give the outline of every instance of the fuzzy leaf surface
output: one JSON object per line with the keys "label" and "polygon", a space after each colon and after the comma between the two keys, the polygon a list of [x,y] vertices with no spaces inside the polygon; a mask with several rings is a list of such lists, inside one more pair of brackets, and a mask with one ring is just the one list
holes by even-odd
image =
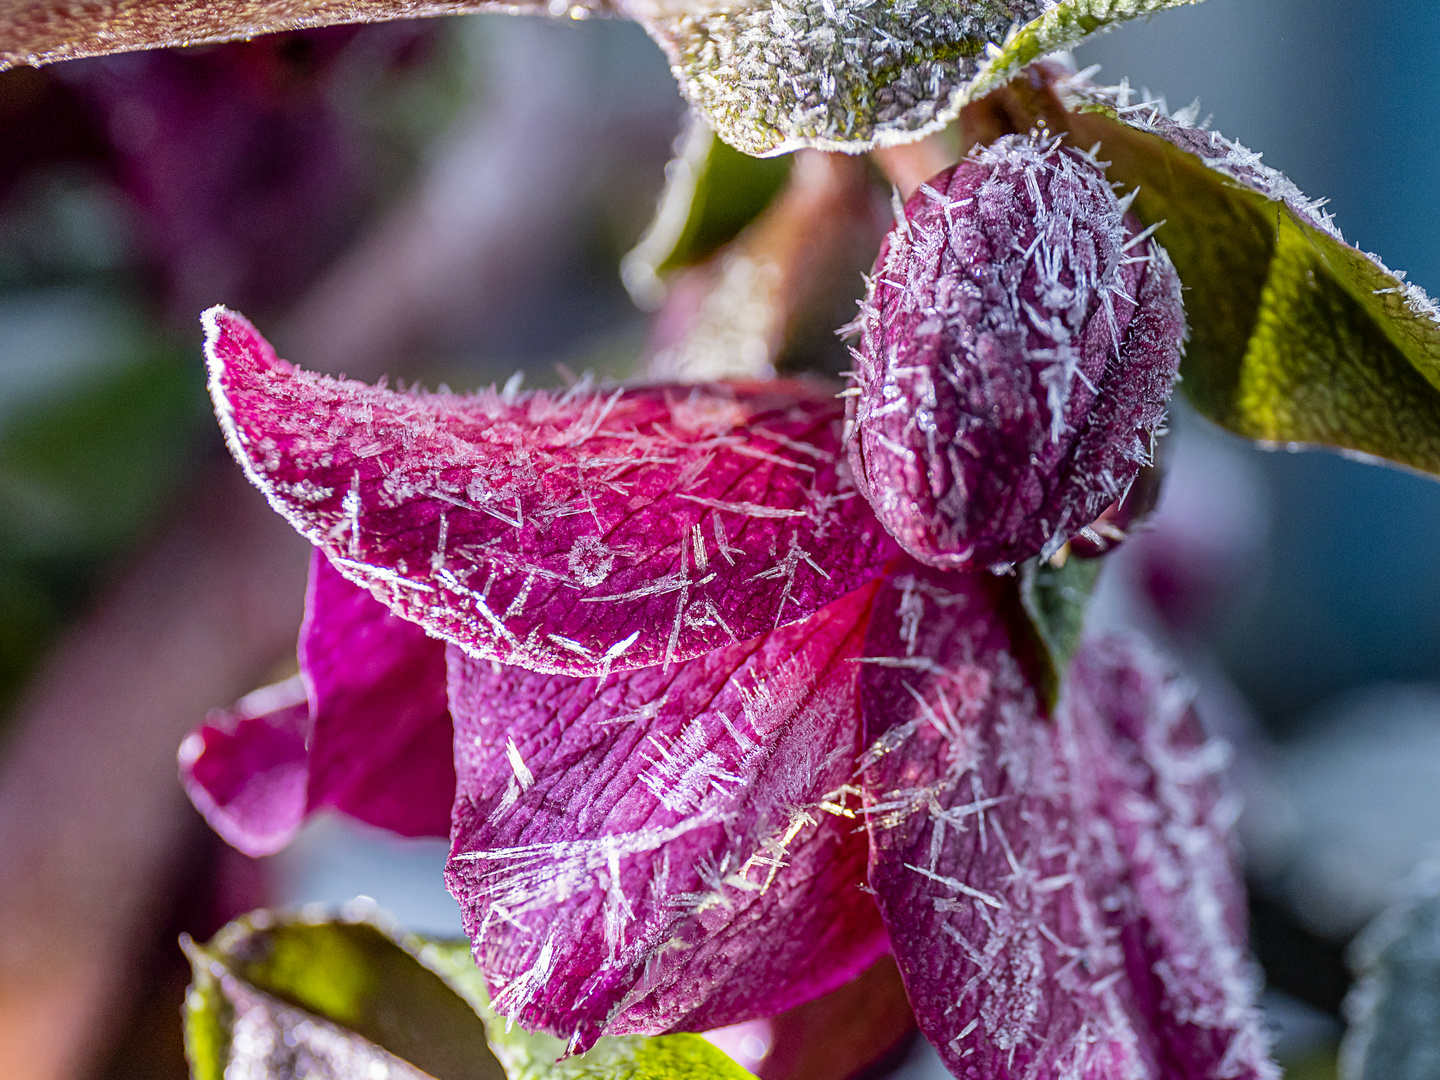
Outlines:
{"label": "fuzzy leaf surface", "polygon": [[1048,62],[1010,85],[1023,113],[1070,132],[1075,145],[1100,144],[1099,156],[1111,162],[1107,173],[1127,190],[1138,189],[1133,208],[1169,252],[1182,278],[1191,337],[1181,369],[1183,389],[1206,416],[1242,436],[1271,443],[1320,445],[1380,457],[1430,473],[1440,473],[1440,309],[1423,291],[1343,240],[1331,219],[1282,175],[1260,163],[1260,155],[1194,124],[1191,109],[1170,115],[1161,102],[1133,102],[1127,88],[1101,88]]}
{"label": "fuzzy leaf surface", "polygon": [[843,410],[830,387],[795,381],[597,390],[582,383],[562,394],[400,392],[306,373],[281,360],[244,318],[217,307],[205,315],[212,396],[232,451],[270,502],[348,578],[366,587],[394,612],[479,658],[579,676],[681,661],[804,618],[873,578],[893,547],[850,480],[839,452]]}
{"label": "fuzzy leaf surface", "polygon": [[787,3],[719,5],[633,0],[622,5],[665,49],[685,95],[728,143],[754,156],[783,153],[803,147],[852,152],[909,141],[948,124],[976,91],[997,85],[1035,57],[1073,44],[1099,29],[1194,0],[1005,0],[957,3],[929,0],[795,0]]}
{"label": "fuzzy leaf surface", "polygon": [[1185,695],[1121,646],[1082,650],[1071,670],[1067,695],[1048,720],[1023,662],[1027,633],[1016,633],[1014,585],[992,578],[917,567],[897,576],[878,600],[868,635],[862,701],[870,749],[864,763],[872,848],[871,879],[922,1030],[957,1077],[1014,1080],[1061,1075],[1200,1079],[1221,1076],[1273,1078],[1244,964],[1243,909],[1225,841],[1228,813],[1215,785],[1216,751],[1198,739]]}
{"label": "fuzzy leaf surface", "polygon": [[681,664],[586,679],[541,675],[451,653],[451,710],[455,718],[458,790],[448,878],[498,1010],[526,1028],[548,1030],[586,1049],[600,1035],[708,1029],[781,1013],[856,977],[885,949],[875,905],[860,889],[867,850],[853,823],[821,810],[852,777],[858,745],[857,658],[875,584],[829,605],[806,621]]}

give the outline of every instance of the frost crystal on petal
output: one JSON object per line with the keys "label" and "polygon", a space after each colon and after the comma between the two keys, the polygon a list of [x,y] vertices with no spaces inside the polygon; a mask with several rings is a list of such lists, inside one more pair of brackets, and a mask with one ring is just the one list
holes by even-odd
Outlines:
{"label": "frost crystal on petal", "polygon": [[933,566],[958,569],[1012,564],[1038,553],[1048,556],[1124,494],[1150,453],[1178,367],[1184,325],[1177,278],[1165,254],[1121,207],[1095,160],[1052,139],[1007,136],[919,187],[882,248],[861,315],[850,457],[859,483],[888,530],[913,557]]}
{"label": "frost crystal on petal", "polygon": [[862,890],[866,845],[853,820],[834,814],[852,777],[859,745],[858,656],[875,586],[871,584],[794,625],[685,663],[584,679],[543,675],[472,659],[451,648],[451,686],[459,786],[448,878],[498,1010],[526,1028],[544,1028],[585,1048],[601,1035],[707,1029],[778,1013],[835,988],[864,970],[886,948],[874,903]]}
{"label": "frost crystal on petal", "polygon": [[851,482],[840,448],[842,410],[827,387],[795,381],[599,390],[583,381],[562,394],[484,391],[470,396],[395,391],[304,372],[279,359],[244,318],[218,307],[205,315],[212,395],[232,451],[273,505],[349,579],[366,587],[395,613],[478,657],[547,672],[586,675],[677,662],[800,620],[871,579],[894,548]]}
{"label": "frost crystal on petal", "polygon": [[1013,626],[1011,583],[986,574],[964,575],[915,567],[880,594],[867,638],[862,700],[867,740],[865,784],[873,850],[870,877],[922,1029],[957,1077],[1045,1080],[1057,1076],[1182,1080],[1239,1077],[1273,1080],[1245,961],[1243,903],[1225,842],[1235,809],[1215,784],[1223,750],[1199,737],[1186,693],[1154,658],[1124,642],[1084,646],[1056,715],[1043,719]]}

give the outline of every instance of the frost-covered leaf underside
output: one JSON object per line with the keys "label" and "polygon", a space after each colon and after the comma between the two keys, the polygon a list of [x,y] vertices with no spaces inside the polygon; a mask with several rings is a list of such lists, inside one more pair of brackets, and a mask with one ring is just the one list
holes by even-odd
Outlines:
{"label": "frost-covered leaf underside", "polygon": [[[545,4],[527,0],[326,0],[101,0],[82,4],[53,0],[8,0],[0,5],[0,69],[136,50],[193,45],[248,38],[261,34],[339,24],[377,22],[489,10],[542,13],[552,10]],[[607,0],[583,0],[566,6],[599,11],[608,10]]]}
{"label": "frost-covered leaf underside", "polygon": [[805,146],[850,152],[907,141],[948,124],[976,91],[989,89],[1041,54],[1069,46],[1106,26],[1194,0],[988,0],[964,3],[929,0],[815,0],[718,6],[665,4],[635,0],[622,6],[663,45],[685,94],[726,141],[752,155],[778,154]]}

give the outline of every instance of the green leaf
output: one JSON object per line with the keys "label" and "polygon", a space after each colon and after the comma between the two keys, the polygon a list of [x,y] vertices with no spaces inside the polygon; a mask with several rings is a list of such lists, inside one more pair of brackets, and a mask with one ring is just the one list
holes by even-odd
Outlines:
{"label": "green leaf", "polygon": [[1435,1077],[1440,1066],[1440,864],[1423,867],[1409,884],[1409,893],[1367,927],[1351,947],[1351,965],[1359,979],[1346,1002],[1345,1013],[1351,1024],[1341,1049],[1341,1073],[1350,1080],[1386,1080]]}
{"label": "green leaf", "polygon": [[1068,46],[1109,25],[1195,0],[794,0],[730,5],[660,4],[652,0],[629,0],[621,9],[641,21],[666,50],[687,97],[727,142],[751,155],[771,155],[805,146],[852,152],[909,141],[947,125],[974,94],[996,86],[1037,55]]}
{"label": "green leaf", "polygon": [[226,927],[205,947],[182,940],[195,972],[185,1008],[186,1046],[194,1080],[223,1080],[228,1067],[240,1060],[252,1075],[298,1075],[301,1061],[317,1075],[342,1080],[369,1080],[378,1061],[398,1080],[652,1080],[753,1080],[752,1076],[707,1041],[693,1034],[604,1038],[589,1052],[561,1060],[567,1044],[554,1036],[526,1033],[492,1011],[484,981],[471,960],[468,942],[426,939],[386,926],[372,909],[356,909],[349,918],[319,919],[256,912]]}
{"label": "green leaf", "polygon": [[237,1061],[251,1075],[290,1075],[299,1060],[318,1062],[317,1074],[343,1080],[365,1080],[372,1065],[383,1063],[391,1076],[456,1080],[503,1080],[504,1072],[487,1047],[484,1024],[467,1002],[377,925],[365,918],[327,922],[295,918],[277,920],[260,911],[227,926],[205,947],[186,943],[195,976],[186,1004],[186,1046],[195,1080],[220,1080]]}
{"label": "green leaf", "polygon": [[735,237],[770,204],[790,173],[790,158],[759,159],[743,154],[716,138],[711,127],[695,117],[666,170],[666,183],[655,216],[643,237],[621,262],[622,279],[638,304],[650,310],[664,299],[664,276],[676,269],[702,262]]}
{"label": "green leaf", "polygon": [[553,1036],[525,1032],[491,1011],[484,982],[471,961],[467,942],[409,940],[422,962],[445,978],[485,1019],[492,1049],[504,1065],[509,1080],[755,1080],[752,1075],[698,1034],[677,1034],[654,1037],[628,1036],[602,1038],[589,1052],[561,1060],[567,1043]]}
{"label": "green leaf", "polygon": [[1021,566],[1020,599],[1040,645],[1042,666],[1041,689],[1052,708],[1058,699],[1063,677],[1080,643],[1086,607],[1099,575],[1103,560],[1068,557],[1058,567],[1053,561],[1029,560]]}
{"label": "green leaf", "polygon": [[1098,143],[1112,179],[1137,192],[1134,209],[1170,253],[1184,285],[1190,336],[1182,369],[1182,387],[1201,412],[1237,434],[1271,444],[1329,446],[1440,474],[1440,312],[1422,291],[1342,240],[1329,218],[1284,177],[1259,163],[1259,155],[1194,125],[1191,109],[1171,117],[1161,104],[1129,103],[1128,88],[1102,89],[1043,64],[1032,79],[1017,79],[1009,92],[1030,113],[1085,147]]}

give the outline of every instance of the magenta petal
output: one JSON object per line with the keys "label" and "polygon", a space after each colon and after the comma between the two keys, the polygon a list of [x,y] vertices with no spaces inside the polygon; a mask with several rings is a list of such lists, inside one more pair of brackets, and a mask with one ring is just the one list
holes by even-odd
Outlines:
{"label": "magenta petal", "polygon": [[243,317],[216,307],[205,314],[212,397],[234,454],[279,513],[393,610],[480,659],[493,659],[544,672],[587,675],[683,660],[801,619],[870,580],[893,547],[850,480],[841,452],[842,408],[827,389],[796,381],[596,391],[583,384],[561,395],[483,392],[470,396],[393,391],[307,373],[283,362]]}
{"label": "magenta petal", "polygon": [[445,645],[392,613],[364,590],[346,580],[318,551],[312,561],[305,622],[299,641],[300,668],[308,683],[314,723],[311,739],[307,811],[330,806],[361,820],[409,836],[448,836],[455,785],[453,730],[447,707]]}
{"label": "magenta petal", "polygon": [[1271,1076],[1244,962],[1242,907],[1225,845],[1226,812],[1215,794],[1214,750],[1195,741],[1184,694],[1116,646],[1093,647],[1075,666],[1080,673],[1053,718],[1045,718],[1020,662],[1011,582],[984,575],[947,574],[915,567],[878,598],[867,642],[862,695],[867,737],[874,740],[866,771],[873,849],[870,877],[922,1029],[957,1077],[1008,1080],[1062,1076],[1188,1079]]}
{"label": "magenta petal", "polygon": [[245,854],[258,857],[278,851],[289,842],[305,816],[308,757],[305,744],[311,723],[303,683],[297,678],[251,694],[228,712],[218,712],[184,739],[179,752],[182,782],[193,803],[220,836]]}
{"label": "magenta petal", "polygon": [[448,883],[461,905],[478,962],[492,988],[497,1009],[524,1025],[570,1036],[581,1049],[603,1034],[703,1030],[782,1012],[852,979],[885,951],[875,903],[862,891],[866,845],[853,820],[826,812],[852,778],[859,740],[858,657],[874,584],[827,606],[805,621],[681,664],[584,679],[542,675],[449,653],[459,788]]}
{"label": "magenta petal", "polygon": [[1186,1078],[1276,1076],[1254,1006],[1248,958],[1245,898],[1233,864],[1229,833],[1239,806],[1216,780],[1229,755],[1225,744],[1206,740],[1185,688],[1162,661],[1137,641],[1103,638],[1083,646],[1070,671],[1066,710],[1077,733],[1090,728],[1097,743],[1105,742],[1103,768],[1096,768],[1098,807],[1111,824],[1121,857],[1128,861],[1131,887],[1147,932],[1126,939],[1130,977],[1140,1009],[1149,1017],[1172,1075]]}

